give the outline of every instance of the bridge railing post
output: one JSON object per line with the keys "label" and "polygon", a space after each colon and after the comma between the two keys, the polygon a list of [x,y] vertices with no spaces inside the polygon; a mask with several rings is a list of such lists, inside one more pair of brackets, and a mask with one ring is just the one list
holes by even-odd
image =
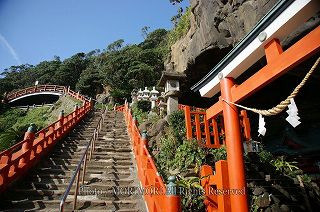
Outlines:
{"label": "bridge railing post", "polygon": [[167,202],[166,206],[167,205],[166,211],[169,212],[180,212],[182,208],[181,207],[181,202],[180,197],[177,191],[177,187],[175,183],[176,181],[176,177],[174,176],[170,176],[168,179],[169,182],[166,189]]}
{"label": "bridge railing post", "polygon": [[75,104],[74,109],[73,117],[75,121],[76,124],[78,117],[77,119],[78,111],[78,104]]}
{"label": "bridge railing post", "polygon": [[60,115],[59,113],[58,121],[56,126],[57,134],[57,138],[58,136],[59,138],[62,133],[62,129],[64,118],[64,110],[61,110]]}
{"label": "bridge railing post", "polygon": [[30,155],[31,151],[30,150],[33,144],[33,142],[35,138],[35,132],[36,128],[34,124],[32,123],[31,123],[26,132],[24,136],[25,143],[23,143],[21,150],[21,154],[24,154],[28,152],[30,153],[25,155],[19,160],[19,166],[21,167],[27,163],[30,159]]}

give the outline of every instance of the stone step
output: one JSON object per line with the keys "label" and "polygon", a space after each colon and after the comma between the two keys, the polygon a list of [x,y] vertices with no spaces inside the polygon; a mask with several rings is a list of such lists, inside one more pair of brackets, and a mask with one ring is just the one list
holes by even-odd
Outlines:
{"label": "stone step", "polygon": [[[41,180],[31,182],[27,182],[23,181],[19,182],[15,187],[15,188],[34,189],[66,189],[70,183],[70,179],[63,179],[63,181],[59,181],[55,179],[46,179],[39,181]],[[84,185],[86,186],[90,186],[96,188],[114,187],[115,186],[123,187],[127,187],[133,184],[134,183],[134,179],[120,180],[104,179],[106,180],[99,179],[95,180],[90,179],[89,181],[84,181]]]}
{"label": "stone step", "polygon": [[[93,158],[102,158],[106,159],[114,157],[115,155],[119,157],[131,157],[129,156],[133,154],[132,153],[128,151],[127,152],[115,151],[111,151],[109,152],[94,152]],[[50,155],[51,157],[66,158],[80,158],[81,155],[82,157],[82,153],[67,154],[61,153],[54,153]]]}
{"label": "stone step", "polygon": [[[80,210],[85,210],[89,208],[92,210],[110,210],[114,211],[119,210],[128,211],[126,210],[131,210],[137,206],[137,202],[136,201],[126,200],[108,201],[102,200],[80,200],[80,198],[77,202],[77,209]],[[7,202],[7,208],[11,208],[3,211],[24,211],[20,209],[22,208],[25,210],[38,210],[42,209],[51,208],[54,210],[52,211],[58,211],[60,203],[60,200],[33,200],[35,201],[24,200],[26,201]],[[73,201],[74,200],[70,199],[66,201],[64,207],[65,210],[72,210],[73,205]],[[44,210],[47,211],[49,210]]]}
{"label": "stone step", "polygon": [[[105,165],[103,166],[99,165],[87,164],[86,171],[91,173],[91,172],[104,170],[108,170],[121,171],[121,172],[133,169],[133,166],[129,166],[127,165],[123,166],[119,165]],[[54,170],[69,171],[73,171],[77,168],[78,164],[62,165],[54,165],[50,164],[52,165],[42,166],[38,166],[40,167],[35,170],[37,172],[44,172],[52,170],[54,172],[56,171]]]}
{"label": "stone step", "polygon": [[[142,191],[140,191],[134,187],[105,186],[101,185],[86,185],[79,187],[78,198],[80,200],[120,200],[118,199],[132,200],[136,199],[140,197]],[[12,193],[7,194],[2,200],[14,201],[33,200],[50,200],[57,199],[55,200],[61,199],[65,192],[68,184],[64,184],[65,187],[59,186],[54,186],[50,188],[42,188],[38,185],[35,187],[30,186],[27,188],[17,188],[12,190]],[[73,199],[75,191],[75,186],[73,186],[68,195],[67,199]]]}
{"label": "stone step", "polygon": [[[93,178],[102,179],[128,179],[130,178],[132,174],[131,170],[128,172],[122,171],[124,172],[112,171],[88,171],[85,176],[85,180],[89,180]],[[35,178],[42,178],[40,179],[47,178],[66,179],[70,179],[73,174],[73,171],[65,171],[57,169],[58,170],[50,169],[53,171],[45,170],[41,171],[41,173],[37,172],[32,173],[27,177],[32,179]]]}
{"label": "stone step", "polygon": [[[130,156],[129,158],[128,154],[123,154],[119,153],[117,154],[111,153],[113,154],[104,155],[100,156],[102,155],[93,154],[91,160],[98,161],[102,161],[110,159],[112,159],[116,161],[130,160]],[[47,159],[52,160],[54,160],[58,158],[58,159],[69,160],[77,160],[75,161],[79,162],[80,158],[71,157],[70,155],[57,154],[53,154]]]}
{"label": "stone step", "polygon": [[[99,160],[93,160],[87,161],[87,166],[109,166],[113,165],[124,166],[132,166],[133,164],[133,163],[130,159],[126,160],[122,160],[106,159],[103,159]],[[54,159],[56,160],[51,160],[47,159],[40,163],[44,165],[44,167],[51,165],[63,165],[68,166],[74,164],[76,164],[80,161],[75,159],[67,160],[59,158]]]}

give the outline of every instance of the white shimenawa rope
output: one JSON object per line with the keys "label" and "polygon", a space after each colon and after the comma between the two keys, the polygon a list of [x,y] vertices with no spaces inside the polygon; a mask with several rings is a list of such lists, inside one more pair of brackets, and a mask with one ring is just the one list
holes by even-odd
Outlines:
{"label": "white shimenawa rope", "polygon": [[319,57],[300,83],[286,99],[278,104],[278,105],[270,109],[264,110],[253,108],[251,108],[244,106],[222,99],[224,101],[229,104],[232,104],[240,108],[251,111],[255,113],[260,114],[264,116],[271,116],[276,115],[283,111],[283,110],[287,108],[287,107],[290,103],[290,99],[293,99],[297,95],[300,90],[305,84],[312,74],[317,67],[320,61],[320,57]]}

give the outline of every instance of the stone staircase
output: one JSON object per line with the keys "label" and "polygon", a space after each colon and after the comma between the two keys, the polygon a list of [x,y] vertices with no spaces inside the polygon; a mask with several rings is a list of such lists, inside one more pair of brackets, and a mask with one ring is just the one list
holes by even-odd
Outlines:
{"label": "stone staircase", "polygon": [[[96,142],[96,149],[91,161],[88,161],[84,185],[80,187],[78,196],[77,209],[87,211],[126,211],[130,212],[141,211],[146,211],[145,205],[141,194],[127,192],[129,187],[133,192],[139,185],[137,178],[135,161],[133,155],[122,112],[111,111],[107,113],[103,127]],[[82,154],[92,135],[101,113],[95,112],[88,117],[81,123],[62,141],[58,143],[49,155],[43,158],[41,162],[22,179],[13,186],[9,188],[5,194],[1,195],[0,207],[0,211],[58,211],[60,200],[68,185],[71,177],[79,161]],[[72,188],[64,206],[64,211],[72,211],[75,184]]]}

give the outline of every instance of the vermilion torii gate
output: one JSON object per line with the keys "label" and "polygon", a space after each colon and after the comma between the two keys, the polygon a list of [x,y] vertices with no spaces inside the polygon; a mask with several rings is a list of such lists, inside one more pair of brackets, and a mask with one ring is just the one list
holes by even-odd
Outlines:
{"label": "vermilion torii gate", "polygon": [[[281,0],[272,9],[238,45],[206,76],[192,88],[195,91],[200,91],[201,96],[206,97],[211,97],[221,91],[221,96],[219,101],[209,108],[206,112],[206,118],[211,119],[222,113],[224,120],[227,154],[227,161],[219,161],[216,165],[216,173],[214,176],[211,167],[206,166],[202,167],[202,176],[211,176],[201,181],[205,188],[207,192],[211,185],[215,185],[219,189],[237,190],[240,191],[246,188],[243,153],[240,135],[239,115],[237,107],[229,103],[238,103],[254,93],[315,54],[320,51],[320,26],[317,27],[285,51],[283,51],[280,41],[303,24],[320,10],[320,2],[316,0]],[[206,203],[208,211],[221,211],[244,212],[248,212],[248,202],[246,193],[236,194],[231,192],[227,196],[223,195],[206,194],[207,198]],[[267,65],[253,75],[240,85],[234,84],[234,78],[238,77],[250,67],[265,55],[267,60]]]}

